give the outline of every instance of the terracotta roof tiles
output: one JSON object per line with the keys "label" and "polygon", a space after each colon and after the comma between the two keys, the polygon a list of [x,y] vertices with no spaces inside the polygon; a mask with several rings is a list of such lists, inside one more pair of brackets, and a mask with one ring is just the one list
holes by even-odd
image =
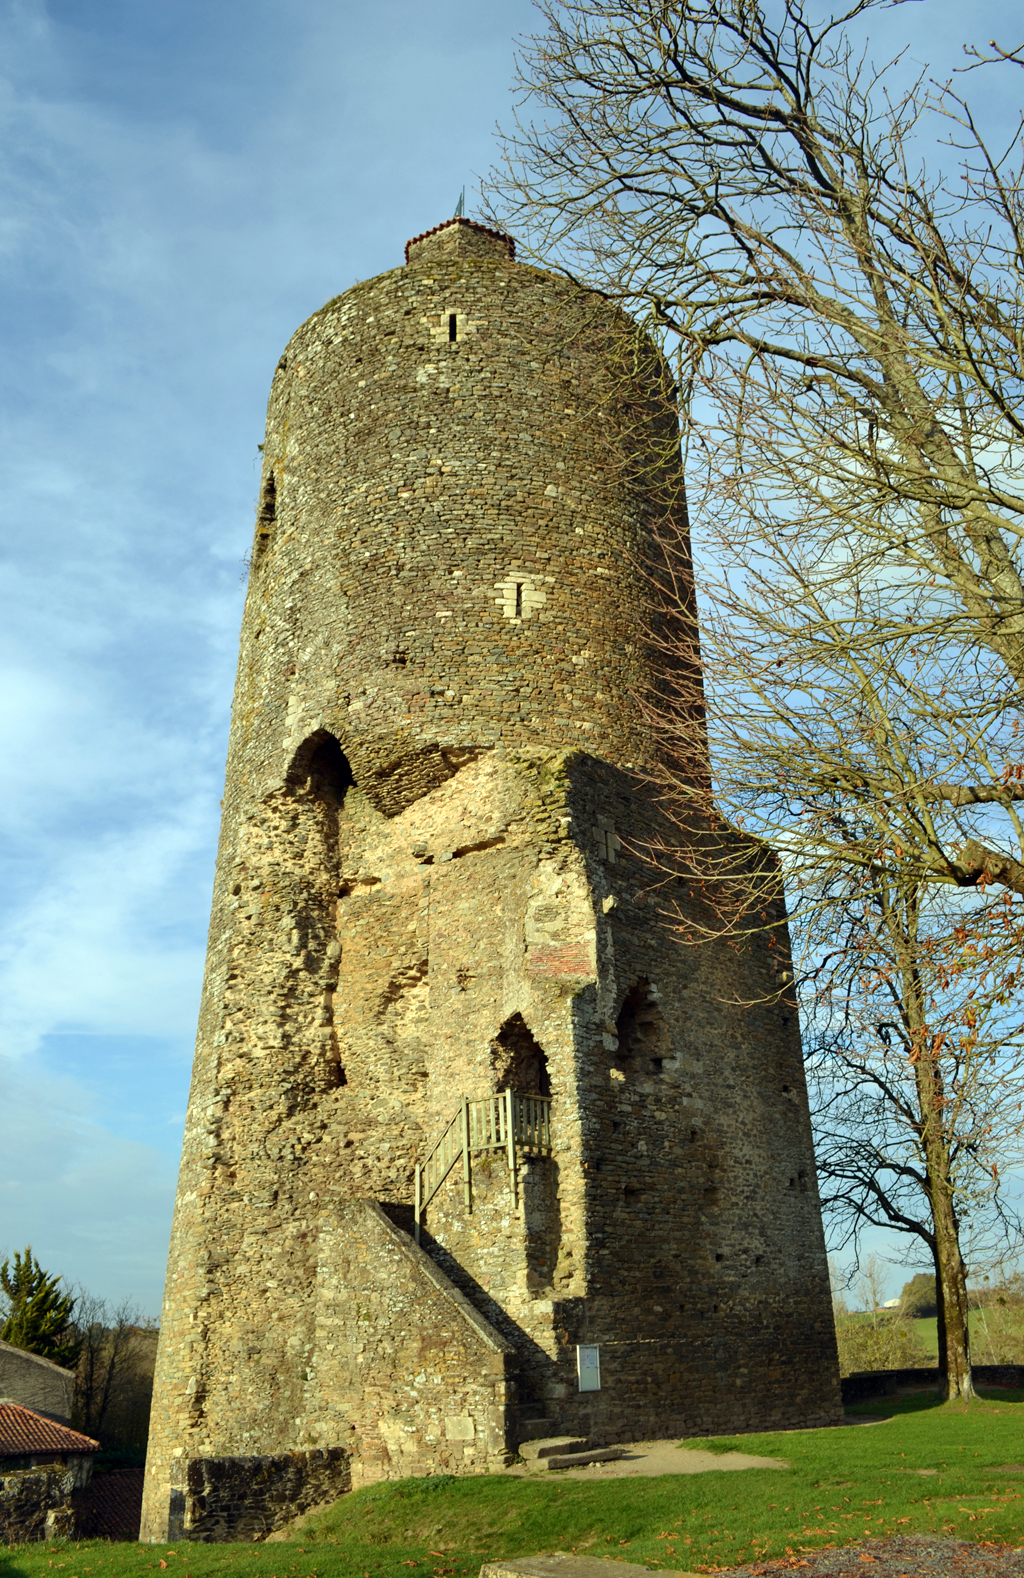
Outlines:
{"label": "terracotta roof tiles", "polygon": [[17,1403],[0,1403],[0,1457],[55,1453],[91,1453],[100,1449],[98,1442],[68,1427],[56,1423]]}

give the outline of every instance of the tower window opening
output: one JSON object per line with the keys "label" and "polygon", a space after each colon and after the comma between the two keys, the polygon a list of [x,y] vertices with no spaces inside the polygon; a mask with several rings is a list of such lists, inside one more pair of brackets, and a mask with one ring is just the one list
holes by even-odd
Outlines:
{"label": "tower window opening", "polygon": [[450,313],[448,321],[448,337],[450,342],[456,341],[458,337],[457,316],[455,313]]}
{"label": "tower window opening", "polygon": [[515,618],[522,618],[523,614],[523,583],[516,582],[515,591]]}
{"label": "tower window opening", "polygon": [[618,1046],[615,1061],[621,1066],[644,1067],[658,1073],[663,1065],[667,1048],[664,1021],[648,979],[640,979],[627,992],[616,1022],[616,1031]]}
{"label": "tower window opening", "polygon": [[520,1094],[550,1097],[551,1089],[546,1052],[537,1041],[520,1013],[515,1012],[504,1024],[491,1044],[491,1053],[496,1091],[512,1090]]}
{"label": "tower window opening", "polygon": [[276,523],[276,481],[272,469],[266,477],[257,512],[257,543],[260,548],[265,547]]}
{"label": "tower window opening", "polygon": [[297,753],[288,776],[294,785],[305,783],[315,798],[340,805],[344,802],[347,790],[356,784],[351,767],[336,738],[325,731],[319,731],[306,741]]}

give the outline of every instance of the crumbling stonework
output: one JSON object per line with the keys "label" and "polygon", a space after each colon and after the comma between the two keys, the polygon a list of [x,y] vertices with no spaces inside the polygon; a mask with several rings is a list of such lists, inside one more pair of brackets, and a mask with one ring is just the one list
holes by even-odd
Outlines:
{"label": "crumbling stonework", "polygon": [[[621,422],[614,394],[632,327],[613,307],[513,258],[506,239],[457,221],[410,244],[408,264],[329,303],[292,338],[275,377],[235,701],[208,959],[156,1374],[143,1537],[165,1538],[175,1489],[204,1462],[344,1449],[356,1484],[381,1475],[499,1468],[522,1436],[526,1414],[596,1440],[836,1422],[840,1415],[838,1376],[795,1007],[767,940],[686,946],[665,916],[644,849],[673,837],[639,774],[655,752],[631,699],[650,678],[642,634],[653,616],[643,562],[655,505],[613,453],[646,409],[653,453],[662,455],[672,419],[646,382]],[[518,1156],[514,1189],[503,1150],[474,1155],[468,1183],[458,1166],[426,1208],[420,1251],[409,1236],[415,1169],[466,1098],[508,1090],[550,1101],[550,1152]],[[602,1390],[578,1390],[575,1349],[600,1345]],[[688,852],[680,849],[673,899],[688,908]]]}
{"label": "crumbling stonework", "polygon": [[72,1498],[76,1483],[75,1473],[60,1462],[52,1465],[0,1473],[0,1543],[9,1544],[26,1543],[73,1535],[76,1530]]}

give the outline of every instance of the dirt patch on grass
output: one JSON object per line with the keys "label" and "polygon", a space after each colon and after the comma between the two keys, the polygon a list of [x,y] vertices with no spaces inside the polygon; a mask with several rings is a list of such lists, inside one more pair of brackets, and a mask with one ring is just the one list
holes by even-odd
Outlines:
{"label": "dirt patch on grass", "polygon": [[929,1536],[908,1536],[897,1538],[865,1541],[836,1550],[790,1553],[784,1557],[728,1569],[710,1569],[732,1578],[771,1578],[778,1573],[799,1572],[801,1578],[874,1578],[1021,1578],[1024,1573],[1024,1549]]}
{"label": "dirt patch on grass", "polygon": [[785,1459],[757,1456],[739,1451],[720,1453],[702,1449],[681,1447],[674,1439],[630,1443],[621,1446],[625,1455],[620,1459],[572,1469],[550,1471],[536,1470],[531,1466],[515,1465],[504,1472],[510,1476],[584,1479],[591,1481],[629,1477],[652,1477],[671,1474],[687,1474],[750,1469],[784,1469],[789,1466]]}

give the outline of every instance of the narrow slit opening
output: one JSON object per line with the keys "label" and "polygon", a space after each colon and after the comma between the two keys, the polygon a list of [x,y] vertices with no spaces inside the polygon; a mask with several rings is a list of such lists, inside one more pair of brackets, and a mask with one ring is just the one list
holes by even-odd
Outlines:
{"label": "narrow slit opening", "polygon": [[267,476],[262,491],[257,511],[256,542],[257,552],[261,552],[267,545],[276,524],[276,480],[272,469]]}
{"label": "narrow slit opening", "polygon": [[457,314],[451,313],[448,320],[448,337],[450,342],[456,341],[458,337],[457,322]]}
{"label": "narrow slit opening", "polygon": [[523,583],[516,583],[515,608],[515,618],[522,618],[523,610]]}

